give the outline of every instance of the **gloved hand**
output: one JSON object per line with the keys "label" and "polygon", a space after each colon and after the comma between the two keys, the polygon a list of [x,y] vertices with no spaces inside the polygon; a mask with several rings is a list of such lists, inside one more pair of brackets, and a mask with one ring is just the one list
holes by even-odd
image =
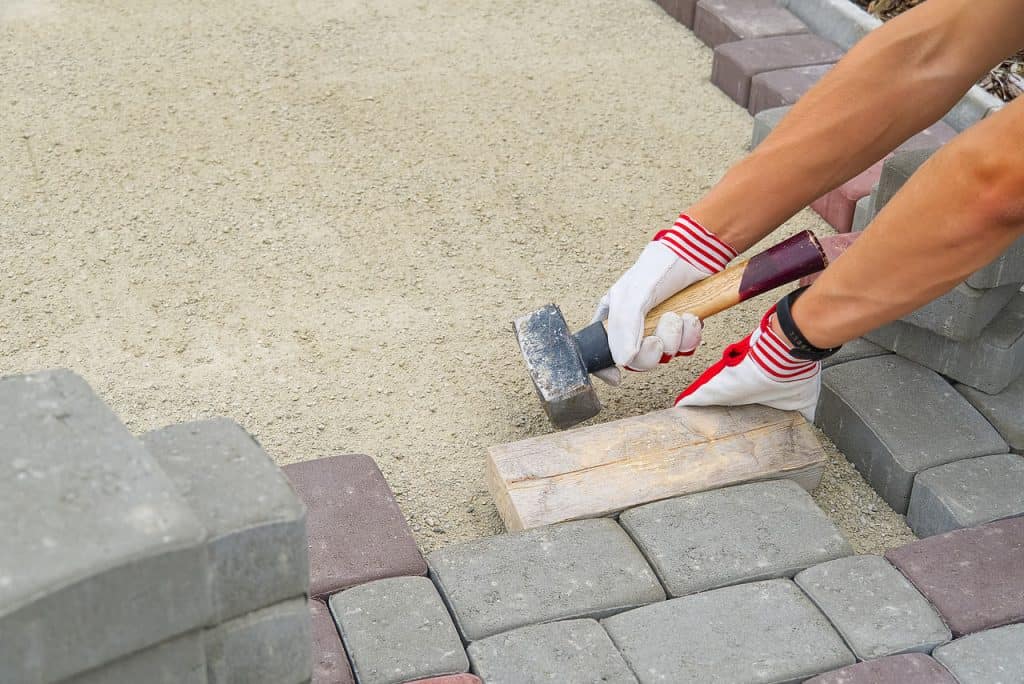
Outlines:
{"label": "gloved hand", "polygon": [[[700,342],[700,323],[693,315],[665,313],[653,335],[643,337],[644,319],[649,311],[664,300],[696,282],[721,271],[737,255],[733,249],[686,215],[680,215],[672,228],[659,232],[645,248],[636,262],[610,289],[599,302],[593,321],[608,319],[608,338],[612,355],[617,365],[636,371],[648,370],[677,356],[692,354]],[[617,385],[621,379],[618,368],[610,368],[595,374],[611,384]]]}
{"label": "gloved hand", "polygon": [[758,327],[744,339],[726,348],[720,361],[714,364],[676,398],[675,406],[724,406],[756,403],[784,410],[799,410],[808,421],[813,421],[820,390],[821,363],[792,357],[787,344],[770,328],[770,320],[775,311],[774,305],[763,317]]}

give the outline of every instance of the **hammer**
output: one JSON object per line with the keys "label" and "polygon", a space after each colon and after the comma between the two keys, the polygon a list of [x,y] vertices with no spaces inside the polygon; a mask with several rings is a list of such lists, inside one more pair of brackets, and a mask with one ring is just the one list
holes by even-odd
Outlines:
{"label": "hammer", "polygon": [[[598,321],[572,334],[559,308],[552,303],[516,319],[513,327],[528,370],[543,407],[553,425],[563,430],[596,415],[602,408],[588,374],[614,365],[604,322]],[[697,283],[674,295],[651,310],[644,321],[644,335],[652,334],[663,314],[670,311],[693,314],[702,320],[755,296],[822,270],[854,241],[859,233],[818,238],[809,231],[804,231],[748,259],[740,259],[721,272]]]}

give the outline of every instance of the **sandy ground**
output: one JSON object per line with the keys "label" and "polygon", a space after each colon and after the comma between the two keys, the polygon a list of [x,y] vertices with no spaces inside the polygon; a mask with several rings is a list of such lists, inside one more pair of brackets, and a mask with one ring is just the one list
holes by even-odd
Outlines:
{"label": "sandy ground", "polygon": [[[585,323],[598,296],[633,259],[648,237],[704,191],[744,152],[751,118],[707,82],[711,53],[649,0],[483,0],[431,3],[415,0],[275,0],[163,1],[2,0],[0,18],[0,373],[64,366],[82,373],[136,432],[213,415],[232,415],[254,433],[281,465],[345,451],[374,454],[426,550],[502,529],[482,479],[485,447],[550,431],[520,363],[508,322],[517,314],[556,300],[573,324]],[[661,408],[729,343],[747,333],[768,301],[756,301],[709,321],[705,346],[694,360],[636,377],[616,392],[602,387],[604,421]],[[876,551],[905,541],[911,533],[835,452],[817,499],[862,551]],[[806,211],[782,231],[824,227]]]}

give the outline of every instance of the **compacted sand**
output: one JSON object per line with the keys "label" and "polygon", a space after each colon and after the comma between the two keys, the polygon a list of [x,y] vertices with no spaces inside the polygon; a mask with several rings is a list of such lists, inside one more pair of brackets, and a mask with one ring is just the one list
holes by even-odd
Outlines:
{"label": "compacted sand", "polygon": [[[515,315],[556,300],[574,325],[587,322],[594,302],[648,240],[744,153],[751,118],[708,83],[711,53],[649,0],[481,0],[435,3],[412,0],[220,0],[216,2],[4,0],[0,16],[0,373],[66,366],[84,375],[136,432],[213,415],[233,416],[255,434],[280,464],[343,452],[367,452],[377,458],[426,550],[501,530],[482,477],[485,447],[550,430],[521,366],[508,321]],[[754,324],[767,299],[711,319],[698,357],[630,380],[617,392],[602,387],[605,421],[667,406],[678,390]],[[835,452],[817,500],[862,551],[877,551],[910,538],[908,529]],[[805,211],[773,238],[822,223]]]}

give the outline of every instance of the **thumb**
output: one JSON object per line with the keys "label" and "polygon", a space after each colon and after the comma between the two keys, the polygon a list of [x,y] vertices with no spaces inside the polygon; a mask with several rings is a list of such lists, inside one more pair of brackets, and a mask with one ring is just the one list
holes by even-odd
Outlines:
{"label": "thumb", "polygon": [[617,365],[626,367],[635,358],[640,349],[646,311],[641,303],[642,298],[634,296],[621,296],[614,288],[609,294],[609,309],[607,330],[610,350]]}

